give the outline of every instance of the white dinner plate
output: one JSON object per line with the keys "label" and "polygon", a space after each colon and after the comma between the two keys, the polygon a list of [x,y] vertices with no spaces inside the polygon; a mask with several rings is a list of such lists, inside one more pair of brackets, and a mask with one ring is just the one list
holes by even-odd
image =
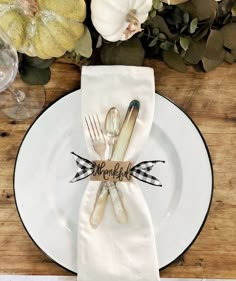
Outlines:
{"label": "white dinner plate", "polygon": [[[15,200],[22,222],[31,238],[38,246],[44,252],[56,262],[71,271],[77,272],[76,260],[77,228],[77,218],[81,199],[88,180],[83,180],[75,184],[69,183],[75,174],[77,169],[74,158],[70,152],[74,151],[80,155],[89,158],[84,141],[80,108],[80,89],[61,98],[41,114],[26,133],[19,150],[15,167],[14,180]],[[165,97],[157,94],[154,120],[149,139],[137,161],[158,159],[165,160],[166,164],[159,164],[157,174],[163,185],[162,189],[139,182],[151,213],[155,231],[158,257],[160,268],[167,266],[185,251],[192,243],[199,233],[207,216],[212,197],[213,177],[211,161],[207,147],[200,132],[190,118],[173,103]]]}

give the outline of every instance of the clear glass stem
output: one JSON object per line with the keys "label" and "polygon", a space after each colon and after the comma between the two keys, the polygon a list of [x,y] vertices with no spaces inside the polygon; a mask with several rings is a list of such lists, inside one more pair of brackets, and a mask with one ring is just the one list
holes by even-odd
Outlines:
{"label": "clear glass stem", "polygon": [[22,104],[24,102],[25,98],[25,94],[24,92],[20,90],[16,90],[11,86],[10,85],[9,89],[13,97],[17,102],[17,103]]}

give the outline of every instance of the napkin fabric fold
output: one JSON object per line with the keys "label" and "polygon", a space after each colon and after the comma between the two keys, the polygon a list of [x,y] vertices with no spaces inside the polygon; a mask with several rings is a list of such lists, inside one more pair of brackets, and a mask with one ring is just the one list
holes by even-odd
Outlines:
{"label": "napkin fabric fold", "polygon": [[[128,220],[127,224],[119,224],[116,219],[111,201],[109,197],[107,203],[103,219],[99,226],[95,228],[90,224],[90,218],[96,198],[100,183],[91,181],[88,184],[84,193],[79,211],[78,228],[78,251],[77,255],[78,273],[78,281],[154,281],[159,280],[159,269],[157,257],[154,232],[151,217],[148,207],[136,179],[129,182],[125,182],[117,183],[117,187],[127,212]],[[154,74],[152,69],[144,67],[120,66],[84,66],[82,70],[81,83],[82,100],[81,105],[82,121],[85,115],[97,114],[103,126],[106,114],[111,107],[116,106],[121,113],[121,117],[124,118],[129,104],[131,100],[136,99],[140,101],[140,110],[127,152],[124,160],[133,161],[140,152],[145,144],[149,135],[153,120],[155,104]],[[99,159],[93,149],[87,128],[83,123],[86,143],[92,160]]]}

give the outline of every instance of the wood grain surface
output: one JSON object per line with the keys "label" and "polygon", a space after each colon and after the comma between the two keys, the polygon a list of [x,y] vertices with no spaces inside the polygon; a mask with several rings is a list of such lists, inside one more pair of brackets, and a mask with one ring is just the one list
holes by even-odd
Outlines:
{"label": "wood grain surface", "polygon": [[[156,83],[156,90],[173,100],[186,112],[190,115],[201,131],[208,145],[212,159],[214,172],[214,191],[211,208],[205,225],[200,234],[191,247],[179,258],[169,266],[161,271],[161,277],[190,278],[236,278],[236,187],[235,183],[236,161],[236,144],[235,140],[236,132],[235,120],[236,116],[236,65],[223,64],[210,73],[199,73],[190,69],[188,73],[179,73],[167,67],[164,63],[153,60],[146,60],[145,65],[154,68]],[[26,232],[19,218],[14,201],[13,184],[13,173],[16,155],[24,134],[34,119],[21,122],[15,122],[9,120],[0,112],[0,274],[12,274],[73,275],[71,273],[59,266],[47,257],[32,241]],[[74,65],[57,62],[52,65],[52,76],[50,82],[45,86],[46,92],[46,107],[59,97],[80,87],[80,69]]]}

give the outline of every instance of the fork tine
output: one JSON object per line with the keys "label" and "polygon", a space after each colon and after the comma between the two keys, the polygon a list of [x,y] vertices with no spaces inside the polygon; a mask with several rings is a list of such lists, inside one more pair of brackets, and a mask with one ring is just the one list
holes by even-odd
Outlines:
{"label": "fork tine", "polygon": [[103,159],[105,154],[106,148],[106,143],[105,139],[101,126],[101,124],[97,115],[88,115],[85,117],[85,121],[87,126],[94,150],[100,157],[102,159]]}
{"label": "fork tine", "polygon": [[88,121],[86,117],[85,116],[85,120],[89,133],[92,143],[94,143],[94,137],[92,135]]}
{"label": "fork tine", "polygon": [[100,132],[101,135],[104,143],[106,142],[105,139],[101,124],[97,114],[96,115],[97,121],[99,126]]}
{"label": "fork tine", "polygon": [[99,139],[99,136],[96,129],[96,124],[93,119],[95,119],[89,115],[89,119],[90,125],[91,126],[94,138],[95,141]]}
{"label": "fork tine", "polygon": [[92,120],[93,120],[94,127],[98,141],[100,138],[99,129],[98,131],[97,123],[94,117],[95,116],[92,116]]}

